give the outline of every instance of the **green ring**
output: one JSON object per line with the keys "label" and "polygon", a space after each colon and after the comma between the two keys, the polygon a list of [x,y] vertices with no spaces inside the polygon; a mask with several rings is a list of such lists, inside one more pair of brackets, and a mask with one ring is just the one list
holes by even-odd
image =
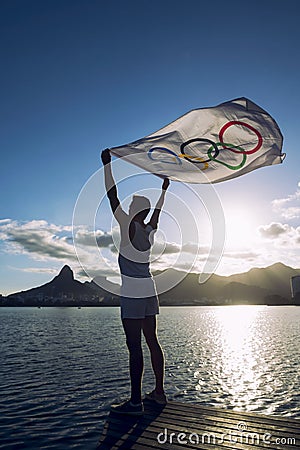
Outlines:
{"label": "green ring", "polygon": [[[212,146],[208,149],[207,154],[211,161],[212,160],[223,165],[232,170],[237,170],[243,167],[247,159],[247,155],[245,153],[241,153],[243,154],[243,159],[241,163],[239,165],[235,166],[230,165],[224,162],[218,160],[212,156],[212,151],[214,150],[213,146]],[[224,146],[237,149],[241,151],[242,152],[244,152],[244,149],[241,148],[232,144],[226,143],[217,142],[216,145],[219,146]]]}

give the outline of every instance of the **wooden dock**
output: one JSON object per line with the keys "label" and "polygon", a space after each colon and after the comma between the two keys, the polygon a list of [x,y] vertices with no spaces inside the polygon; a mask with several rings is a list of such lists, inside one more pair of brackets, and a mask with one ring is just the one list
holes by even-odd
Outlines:
{"label": "wooden dock", "polygon": [[300,420],[273,416],[269,416],[252,413],[244,413],[231,410],[171,401],[165,406],[161,407],[152,402],[144,401],[145,413],[143,417],[133,417],[116,414],[111,412],[106,422],[96,450],[129,450],[166,449],[170,450],[207,449],[213,450],[224,449],[235,449],[252,450],[267,449],[271,450],[300,449]]}

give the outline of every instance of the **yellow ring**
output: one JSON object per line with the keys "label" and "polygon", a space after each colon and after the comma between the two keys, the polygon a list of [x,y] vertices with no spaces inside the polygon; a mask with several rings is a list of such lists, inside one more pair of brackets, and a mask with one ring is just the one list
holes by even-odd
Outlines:
{"label": "yellow ring", "polygon": [[[202,169],[200,170],[206,170],[208,167],[209,166],[207,161],[203,160],[203,158],[190,155],[184,154],[181,153],[181,154],[176,155],[181,158],[190,158],[190,159],[192,158],[196,160],[201,162],[202,161],[204,165]],[[174,160],[177,158],[173,158]]]}

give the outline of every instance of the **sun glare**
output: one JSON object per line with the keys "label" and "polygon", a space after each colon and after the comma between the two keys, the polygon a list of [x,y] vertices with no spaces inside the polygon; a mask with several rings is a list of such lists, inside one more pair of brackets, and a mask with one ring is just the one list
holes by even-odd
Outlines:
{"label": "sun glare", "polygon": [[226,239],[227,246],[228,249],[239,249],[243,248],[250,247],[254,240],[256,227],[255,221],[255,217],[251,211],[251,213],[246,210],[229,210],[225,212]]}
{"label": "sun glare", "polygon": [[251,331],[251,327],[255,320],[258,314],[258,309],[251,306],[245,305],[240,305],[236,306],[229,306],[226,308],[221,308],[216,311],[216,317],[222,329],[225,344],[231,347],[231,350],[238,350],[238,349],[244,341],[246,341],[248,336]]}

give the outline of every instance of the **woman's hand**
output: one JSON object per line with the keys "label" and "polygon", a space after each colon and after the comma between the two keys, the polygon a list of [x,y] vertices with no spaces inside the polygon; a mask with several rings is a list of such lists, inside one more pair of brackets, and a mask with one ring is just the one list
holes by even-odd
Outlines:
{"label": "woman's hand", "polygon": [[101,158],[103,165],[109,164],[111,161],[111,157],[109,149],[107,148],[108,149],[103,150],[101,154]]}

